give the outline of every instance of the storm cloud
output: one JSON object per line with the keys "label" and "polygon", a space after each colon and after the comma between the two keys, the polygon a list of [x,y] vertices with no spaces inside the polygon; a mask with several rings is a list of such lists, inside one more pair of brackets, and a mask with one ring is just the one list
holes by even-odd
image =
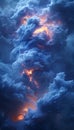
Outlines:
{"label": "storm cloud", "polygon": [[[74,123],[74,101],[73,103],[74,95],[74,38],[74,13],[73,15],[74,9],[74,0],[48,0],[44,1],[40,0],[36,1],[37,0],[21,0],[14,3],[12,1],[12,7],[10,7],[10,2],[7,2],[7,8],[5,8],[3,12],[2,9],[5,3],[1,3],[2,5],[0,15],[0,73],[0,116],[2,118],[4,123],[2,123],[1,129],[4,129],[6,124],[7,129],[12,127],[11,126],[10,120],[14,120],[12,121],[15,127],[16,125],[16,129],[20,129],[21,126],[25,130],[37,130],[35,129],[42,130],[73,130],[74,128],[73,121]],[[22,120],[19,127],[18,123],[15,124],[13,121],[17,121]],[[10,13],[9,10],[5,15],[5,11],[10,9]],[[14,11],[13,9],[13,5],[16,5]]]}

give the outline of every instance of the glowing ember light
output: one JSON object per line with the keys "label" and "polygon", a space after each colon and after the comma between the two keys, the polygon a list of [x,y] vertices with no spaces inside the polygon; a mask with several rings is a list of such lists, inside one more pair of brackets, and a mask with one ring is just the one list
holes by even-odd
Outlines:
{"label": "glowing ember light", "polygon": [[34,70],[32,69],[30,70],[25,70],[25,73],[29,76],[30,74],[31,76]]}
{"label": "glowing ember light", "polygon": [[[37,107],[36,106],[35,100],[34,102],[30,102],[25,105],[22,110],[23,112],[24,118],[28,112],[29,109],[36,110]],[[37,101],[37,100],[36,99],[36,101]]]}
{"label": "glowing ember light", "polygon": [[16,122],[16,121],[20,121],[24,119],[24,114],[17,114],[19,115],[15,115],[11,116],[11,119]]}
{"label": "glowing ember light", "polygon": [[33,33],[33,36],[37,35],[44,32],[46,33],[48,37],[52,38],[53,34],[53,33],[49,28],[49,27],[53,27],[54,25],[54,23],[53,22],[49,23],[47,21],[47,16],[39,16],[40,22],[40,27],[36,29]]}
{"label": "glowing ember light", "polygon": [[[32,75],[35,70],[33,69],[29,69],[31,70],[25,70],[21,73],[24,74],[24,73],[29,77],[29,81],[33,83],[36,88],[39,88],[39,86],[38,82],[34,79],[33,80],[33,75]],[[32,98],[30,95],[30,98],[35,100],[33,96]],[[28,87],[27,86],[28,90],[32,89],[29,87]]]}
{"label": "glowing ember light", "polygon": [[31,69],[29,70],[25,70],[21,73],[24,74],[26,74],[29,78],[30,82],[32,82],[32,75],[34,71],[35,70]]}
{"label": "glowing ember light", "polygon": [[25,74],[29,77],[30,83],[32,80],[32,75],[34,70],[32,69],[30,70],[25,70]]}
{"label": "glowing ember light", "polygon": [[[25,74],[29,77],[29,81],[34,83],[34,84],[38,89],[39,87],[38,82],[37,81],[33,79],[33,73],[35,70],[39,70],[37,69],[33,70],[35,69],[26,70],[26,69],[20,74]],[[28,86],[28,88],[27,86],[28,90],[32,89]]]}
{"label": "glowing ember light", "polygon": [[24,106],[15,114],[17,115],[12,115],[11,118],[13,121],[19,121],[23,120],[26,115],[28,111],[28,107],[26,105],[24,108]]}
{"label": "glowing ember light", "polygon": [[18,114],[17,120],[19,121],[24,119],[24,115],[20,114],[19,116]]}
{"label": "glowing ember light", "polygon": [[[53,36],[53,32],[50,28],[49,30],[49,27],[54,27],[59,24],[61,24],[60,20],[59,22],[58,20],[56,23],[48,21],[48,19],[47,21],[48,15],[42,16],[44,15],[40,16],[36,15],[40,20],[40,27],[36,29],[33,33],[33,36],[35,36],[41,33],[45,32],[47,36],[48,36],[51,40]],[[32,15],[28,15],[24,17],[23,17],[21,21],[21,24],[26,24],[28,19],[34,16]]]}
{"label": "glowing ember light", "polygon": [[24,108],[23,110],[26,114],[28,112],[28,108]]}
{"label": "glowing ember light", "polygon": [[40,27],[42,28],[38,28],[37,31],[36,29],[34,33],[35,35],[39,33],[46,32],[48,36],[49,31],[48,33],[48,28],[45,26]]}
{"label": "glowing ember light", "polygon": [[43,26],[39,28],[34,31],[33,35],[36,35],[40,33],[45,32],[47,35],[48,36],[51,38],[52,36],[52,31],[49,31],[48,27],[44,25],[45,26]]}
{"label": "glowing ember light", "polygon": [[20,109],[20,112],[19,110],[18,114],[10,116],[12,117],[10,118],[14,121],[19,121],[23,120],[28,112],[29,109],[36,110],[37,106],[36,108],[36,104],[37,98],[35,97],[33,97],[29,95],[28,97],[31,98],[29,99],[33,101],[29,101],[31,102],[24,104],[26,105],[21,108],[23,109]]}

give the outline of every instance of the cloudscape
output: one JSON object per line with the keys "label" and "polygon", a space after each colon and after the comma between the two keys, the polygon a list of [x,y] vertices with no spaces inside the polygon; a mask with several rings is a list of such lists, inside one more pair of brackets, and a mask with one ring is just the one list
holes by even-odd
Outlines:
{"label": "cloudscape", "polygon": [[74,130],[74,0],[14,0],[16,1],[10,0],[0,1],[0,130]]}

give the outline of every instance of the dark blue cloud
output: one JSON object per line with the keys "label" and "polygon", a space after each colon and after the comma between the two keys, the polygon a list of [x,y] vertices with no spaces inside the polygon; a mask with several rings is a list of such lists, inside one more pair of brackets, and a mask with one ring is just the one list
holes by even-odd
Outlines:
{"label": "dark blue cloud", "polygon": [[29,130],[50,130],[48,129],[53,130],[66,130],[71,128],[73,130],[74,128],[73,122],[74,118],[73,116],[74,114],[73,108],[74,106],[73,99],[74,101],[74,93],[73,95],[74,87],[73,89],[74,85],[74,81],[66,81],[64,80],[65,76],[64,78],[64,73],[59,73],[54,80],[52,84],[51,84],[49,88],[49,92],[42,98],[38,101],[38,107],[37,111],[33,112],[30,112],[26,118],[25,122],[25,126],[24,129]]}
{"label": "dark blue cloud", "polygon": [[[16,8],[14,10],[7,6],[4,10],[0,12],[0,118],[1,130],[6,129],[16,129],[20,130],[20,127],[25,130],[74,130],[74,110],[73,112],[74,106],[74,102],[73,104],[74,96],[74,27],[73,23],[74,23],[74,0],[48,0],[44,1],[40,0],[36,1],[37,0],[27,0],[29,1],[20,0],[17,4]],[[10,117],[19,115],[19,111],[23,108],[23,106],[28,103],[32,105],[37,104],[37,110],[30,110],[33,108],[31,107],[28,108],[28,112],[25,118],[22,122],[14,123],[10,123],[10,119],[7,118]],[[34,35],[34,31],[35,31],[43,26],[46,28],[47,25],[44,22],[41,26],[41,16],[48,16],[45,19],[48,24],[55,23],[55,26],[50,25],[47,29],[53,32],[52,38],[47,35],[46,31]],[[22,23],[22,19],[26,21],[26,24]],[[33,99],[36,96],[37,100]],[[29,16],[28,19],[24,17]],[[4,12],[8,9],[7,13]],[[8,12],[10,8],[10,13]],[[66,78],[65,76],[66,73]]]}

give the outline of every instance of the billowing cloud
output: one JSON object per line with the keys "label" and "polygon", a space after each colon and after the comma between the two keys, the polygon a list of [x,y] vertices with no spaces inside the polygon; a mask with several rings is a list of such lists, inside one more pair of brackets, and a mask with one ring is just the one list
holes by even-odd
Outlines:
{"label": "billowing cloud", "polygon": [[[66,0],[68,1],[60,0],[48,0],[44,1],[40,0],[36,1],[37,0],[20,0],[17,5],[14,11],[10,8],[10,14],[8,11],[5,15],[5,10],[0,12],[0,46],[1,44],[0,53],[0,112],[1,118],[9,119],[7,123],[6,121],[7,126],[5,127],[9,128],[11,123],[9,123],[10,119],[14,120],[16,121],[21,120],[20,126],[27,130],[52,130],[72,130],[74,129],[73,120],[74,120],[73,115],[73,108],[74,102],[73,104],[74,94],[73,96],[74,78],[74,39],[74,24],[73,26],[74,18],[73,14],[74,0]],[[16,128],[18,129],[18,123],[16,123]]]}
{"label": "billowing cloud", "polygon": [[62,130],[66,130],[71,128],[72,130],[74,129],[73,120],[73,113],[74,115],[73,109],[74,105],[73,101],[74,97],[73,94],[74,81],[65,81],[64,79],[65,77],[64,73],[59,73],[54,80],[52,84],[51,84],[49,88],[49,92],[42,98],[38,101],[38,107],[37,111],[33,112],[30,112],[27,116],[25,122],[25,124],[24,129],[29,130],[38,130],[36,129],[43,130],[50,130],[48,129],[53,130],[51,129],[56,130],[54,129]]}

